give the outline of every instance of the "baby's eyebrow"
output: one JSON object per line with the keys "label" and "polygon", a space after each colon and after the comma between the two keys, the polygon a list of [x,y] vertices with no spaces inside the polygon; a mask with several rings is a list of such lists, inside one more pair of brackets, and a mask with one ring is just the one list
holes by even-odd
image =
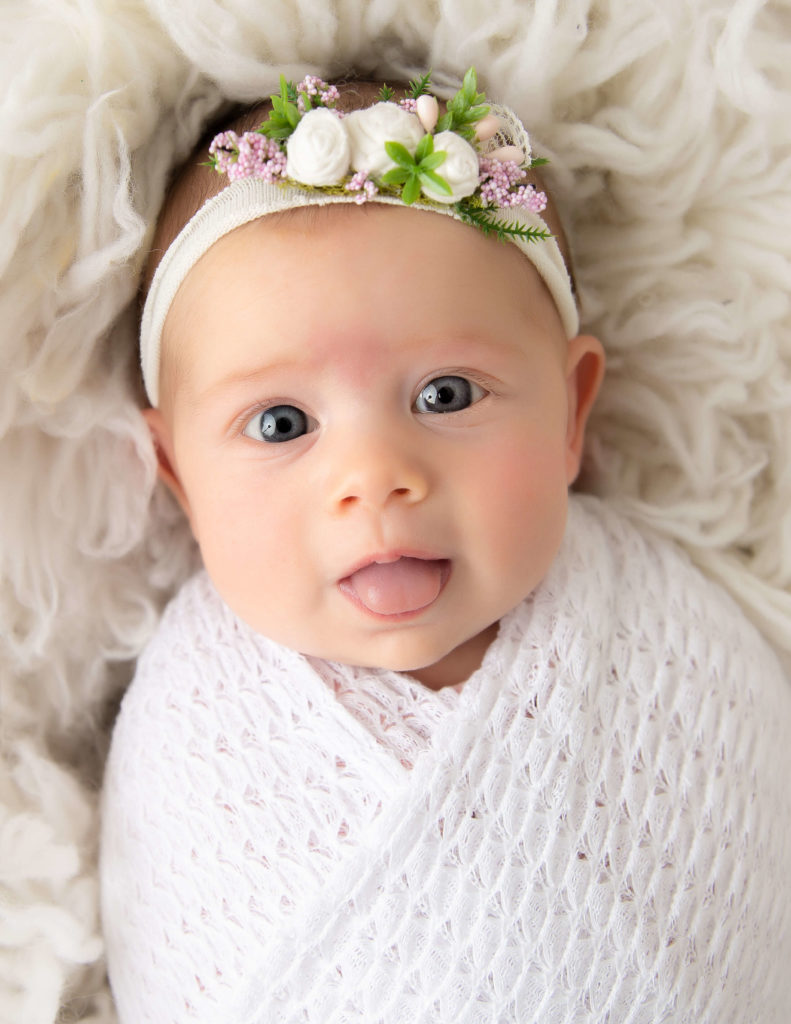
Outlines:
{"label": "baby's eyebrow", "polygon": [[224,393],[231,392],[237,388],[249,385],[260,384],[269,377],[286,370],[294,371],[304,365],[298,360],[285,358],[262,364],[258,363],[253,367],[226,374],[213,382],[194,396],[191,402],[196,405],[221,397]]}

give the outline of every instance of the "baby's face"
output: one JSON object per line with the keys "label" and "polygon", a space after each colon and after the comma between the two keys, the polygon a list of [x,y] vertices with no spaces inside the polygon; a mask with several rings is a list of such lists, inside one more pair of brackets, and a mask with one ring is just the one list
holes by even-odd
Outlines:
{"label": "baby's face", "polygon": [[163,473],[186,510],[212,582],[232,609],[258,631],[300,652],[346,663],[409,671],[432,686],[461,681],[478,665],[501,617],[533,590],[551,564],[563,536],[569,484],[577,472],[585,416],[598,382],[601,359],[595,339],[566,341],[556,310],[533,267],[515,247],[495,242],[447,217],[413,210],[372,205],[323,211],[315,222],[300,215],[257,221],[225,236],[192,268],[167,317],[165,341],[170,378],[161,410],[147,414],[161,449]]}

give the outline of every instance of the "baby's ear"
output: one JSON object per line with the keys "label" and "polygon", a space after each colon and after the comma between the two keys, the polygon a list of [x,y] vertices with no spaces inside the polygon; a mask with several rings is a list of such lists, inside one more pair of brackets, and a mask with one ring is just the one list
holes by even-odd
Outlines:
{"label": "baby's ear", "polygon": [[604,373],[605,357],[603,347],[597,338],[589,335],[579,335],[569,341],[567,356],[567,380],[568,414],[566,449],[567,482],[571,486],[579,472],[584,442],[586,426],[591,409],[599,390]]}
{"label": "baby's ear", "polygon": [[158,465],[158,475],[173,494],[187,516],[191,520],[191,512],[187,495],[179,476],[176,463],[171,429],[161,410],[154,408],[148,408],[143,411],[143,415],[147,423],[154,444]]}

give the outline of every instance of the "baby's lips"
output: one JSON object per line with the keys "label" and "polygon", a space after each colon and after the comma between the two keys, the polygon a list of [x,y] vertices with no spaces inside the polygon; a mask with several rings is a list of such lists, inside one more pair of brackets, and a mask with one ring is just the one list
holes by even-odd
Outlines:
{"label": "baby's lips", "polygon": [[382,562],[374,561],[362,567],[343,579],[340,584],[341,589],[354,596],[361,605],[371,612],[381,615],[396,615],[417,611],[430,605],[437,599],[449,575],[450,565],[448,559],[427,559],[409,556],[402,556],[394,560]]}

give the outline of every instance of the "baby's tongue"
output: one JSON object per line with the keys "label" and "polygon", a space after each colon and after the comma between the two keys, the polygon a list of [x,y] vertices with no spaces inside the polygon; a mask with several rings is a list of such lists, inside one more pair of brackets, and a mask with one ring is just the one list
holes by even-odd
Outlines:
{"label": "baby's tongue", "polygon": [[417,610],[430,604],[438,595],[441,590],[444,561],[428,560],[410,557],[402,557],[396,561],[387,563],[372,563],[349,576],[349,583],[360,602],[368,609],[379,614],[396,614]]}

